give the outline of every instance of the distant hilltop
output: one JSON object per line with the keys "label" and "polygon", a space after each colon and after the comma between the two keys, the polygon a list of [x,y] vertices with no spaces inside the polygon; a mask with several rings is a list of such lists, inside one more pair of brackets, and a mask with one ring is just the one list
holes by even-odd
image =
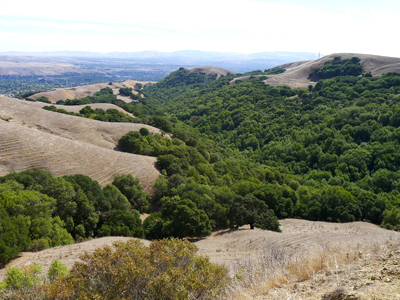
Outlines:
{"label": "distant hilltop", "polygon": [[[300,61],[279,65],[278,68],[285,70],[283,73],[271,75],[267,75],[268,79],[264,80],[265,83],[270,85],[277,86],[287,85],[293,88],[307,88],[309,84],[314,85],[316,82],[310,80],[309,77],[312,72],[318,68],[322,68],[327,61],[332,61],[335,57],[339,57],[343,60],[349,59],[353,57],[358,57],[365,73],[371,73],[372,76],[377,76],[391,72],[400,72],[400,58],[364,54],[350,53],[335,53],[323,57],[319,59],[304,61]],[[235,78],[235,80],[246,80],[250,78],[250,76],[242,76],[244,77]]]}

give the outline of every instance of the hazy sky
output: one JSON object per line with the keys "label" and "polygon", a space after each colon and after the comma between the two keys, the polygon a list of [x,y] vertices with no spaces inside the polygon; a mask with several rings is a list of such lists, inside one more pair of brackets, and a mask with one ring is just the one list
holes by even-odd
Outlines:
{"label": "hazy sky", "polygon": [[280,1],[258,0],[127,0],[71,0],[65,1],[29,0],[0,0],[0,52],[9,51],[56,51],[65,50],[102,52],[156,50],[160,51],[191,50],[224,51],[251,53],[267,51],[303,51],[327,54],[339,52],[365,53],[400,57],[400,45],[397,32],[400,20],[400,1],[396,0],[286,0]]}

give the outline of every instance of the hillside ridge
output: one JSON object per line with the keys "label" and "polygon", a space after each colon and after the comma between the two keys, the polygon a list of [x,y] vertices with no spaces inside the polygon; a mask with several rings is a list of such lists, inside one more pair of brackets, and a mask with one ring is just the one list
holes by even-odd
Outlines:
{"label": "hillside ridge", "polygon": [[390,72],[400,72],[400,58],[364,54],[350,53],[334,53],[315,60],[295,62],[281,65],[279,67],[287,70],[283,73],[274,75],[269,75],[267,79],[264,82],[273,86],[278,86],[287,85],[293,88],[305,88],[310,84],[314,85],[316,83],[309,80],[308,77],[315,69],[323,67],[325,62],[331,60],[335,57],[340,57],[344,60],[353,57],[359,57],[366,73],[370,72],[374,76],[378,76]]}
{"label": "hillside ridge", "polygon": [[146,128],[152,133],[161,133],[158,129],[149,125],[133,123],[110,123],[57,113],[41,109],[36,103],[4,97],[0,97],[0,144],[0,176],[29,169],[38,168],[45,170],[56,176],[79,174],[87,175],[104,186],[112,181],[114,176],[118,174],[131,174],[138,179],[146,191],[150,191],[153,184],[160,174],[155,167],[156,158],[140,155],[131,154],[115,151],[119,138],[131,131],[137,131],[141,128]]}

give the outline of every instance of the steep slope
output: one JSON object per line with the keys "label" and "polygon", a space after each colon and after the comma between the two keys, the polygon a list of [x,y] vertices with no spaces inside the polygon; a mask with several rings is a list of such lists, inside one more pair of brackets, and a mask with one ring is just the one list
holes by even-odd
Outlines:
{"label": "steep slope", "polygon": [[274,86],[278,86],[287,85],[293,88],[305,88],[310,84],[315,84],[315,82],[311,82],[308,77],[315,69],[323,67],[325,62],[331,60],[335,57],[340,56],[343,60],[353,57],[359,57],[363,66],[365,72],[370,72],[374,76],[378,76],[384,73],[393,72],[400,72],[400,58],[388,57],[373,55],[350,53],[339,53],[335,54],[331,54],[316,60],[290,63],[278,66],[287,70],[283,73],[275,75],[268,75],[268,79],[264,81],[267,84]]}
{"label": "steep slope", "polygon": [[109,149],[115,149],[119,139],[125,134],[130,131],[138,131],[142,127],[146,128],[152,133],[161,133],[158,129],[148,125],[136,123],[112,123],[104,122],[47,111],[42,109],[42,103],[35,103],[26,101],[22,101],[12,98],[0,97],[0,118],[4,120],[8,120],[13,123],[36,129],[62,137],[90,144]]}
{"label": "steep slope", "polygon": [[49,172],[55,176],[79,174],[86,175],[97,181],[103,186],[112,181],[115,175],[120,174],[131,174],[138,178],[145,190],[149,191],[152,185],[159,175],[159,172],[154,168],[155,158],[124,153],[107,149],[81,141],[73,140],[51,134],[34,128],[30,128],[10,122],[0,121],[0,175],[2,176],[12,172],[18,172],[29,169],[39,168]]}
{"label": "steep slope", "polygon": [[149,191],[159,174],[154,165],[156,158],[118,152],[114,150],[120,137],[130,131],[138,131],[143,126],[153,133],[160,133],[158,129],[147,125],[127,123],[109,123],[56,113],[44,110],[39,107],[34,103],[1,97],[0,102],[0,175],[35,168],[41,168],[57,176],[71,174],[83,174],[89,176],[103,185],[111,182],[116,174],[131,174],[139,179],[145,190]]}

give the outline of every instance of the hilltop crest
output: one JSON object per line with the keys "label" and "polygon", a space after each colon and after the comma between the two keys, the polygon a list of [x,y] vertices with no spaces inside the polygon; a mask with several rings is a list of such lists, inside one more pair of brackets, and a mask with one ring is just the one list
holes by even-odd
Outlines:
{"label": "hilltop crest", "polygon": [[210,66],[198,66],[200,67],[195,67],[187,69],[188,72],[191,73],[202,73],[206,75],[207,76],[216,76],[218,80],[221,76],[234,75],[238,73],[226,69]]}
{"label": "hilltop crest", "polygon": [[295,62],[281,65],[279,67],[287,70],[283,73],[274,75],[269,75],[267,79],[264,82],[273,86],[278,86],[287,85],[293,88],[306,88],[308,85],[316,83],[308,79],[309,75],[317,68],[322,68],[326,62],[332,60],[336,57],[340,57],[344,60],[356,57],[360,58],[365,73],[371,72],[372,76],[378,76],[390,72],[400,72],[400,58],[372,55],[352,53],[337,53],[335,54],[328,55],[316,60]]}

